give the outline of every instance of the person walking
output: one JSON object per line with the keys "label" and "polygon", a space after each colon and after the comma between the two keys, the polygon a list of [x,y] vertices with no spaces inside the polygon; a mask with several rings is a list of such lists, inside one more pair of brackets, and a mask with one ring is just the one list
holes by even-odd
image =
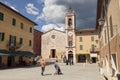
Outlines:
{"label": "person walking", "polygon": [[41,70],[41,74],[43,77],[44,74],[46,63],[43,58],[40,62]]}
{"label": "person walking", "polygon": [[57,75],[62,74],[60,67],[58,64],[58,60],[56,60],[55,64],[54,62],[54,66],[56,70],[57,71],[53,74],[59,74]]}

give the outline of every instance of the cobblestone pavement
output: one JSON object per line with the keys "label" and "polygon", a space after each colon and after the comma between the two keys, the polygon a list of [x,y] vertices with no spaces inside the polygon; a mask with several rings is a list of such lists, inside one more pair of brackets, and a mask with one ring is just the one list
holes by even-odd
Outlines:
{"label": "cobblestone pavement", "polygon": [[63,63],[60,63],[61,69],[63,73],[63,75],[54,75],[55,70],[53,65],[50,65],[46,66],[45,75],[46,76],[41,76],[41,69],[40,67],[24,68],[18,68],[12,69],[0,70],[0,80],[104,80],[102,76],[99,74],[99,70],[97,64],[91,64],[79,63],[71,66],[67,66]]}

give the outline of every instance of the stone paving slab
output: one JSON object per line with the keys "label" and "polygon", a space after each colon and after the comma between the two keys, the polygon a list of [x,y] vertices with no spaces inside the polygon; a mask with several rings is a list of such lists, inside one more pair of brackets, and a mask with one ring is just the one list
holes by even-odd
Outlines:
{"label": "stone paving slab", "polygon": [[64,63],[60,63],[61,69],[63,73],[63,75],[54,75],[55,72],[54,65],[52,65],[46,66],[45,72],[45,76],[41,76],[41,69],[40,67],[24,68],[8,69],[4,70],[0,70],[0,80],[104,80],[104,78],[99,74],[99,70],[97,64],[89,64],[81,63],[70,66],[68,65],[67,67]]}

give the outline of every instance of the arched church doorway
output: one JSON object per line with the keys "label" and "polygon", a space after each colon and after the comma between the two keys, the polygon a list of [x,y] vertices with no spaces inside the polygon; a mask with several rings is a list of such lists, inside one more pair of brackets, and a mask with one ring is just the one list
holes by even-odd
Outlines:
{"label": "arched church doorway", "polygon": [[70,51],[68,53],[68,61],[72,61],[73,64],[73,53],[74,52]]}

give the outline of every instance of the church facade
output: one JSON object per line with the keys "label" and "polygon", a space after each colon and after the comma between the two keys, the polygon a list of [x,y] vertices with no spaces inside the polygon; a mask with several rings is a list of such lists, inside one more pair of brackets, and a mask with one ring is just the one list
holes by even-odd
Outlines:
{"label": "church facade", "polygon": [[44,33],[42,36],[42,50],[41,48],[42,52],[42,55],[41,53],[42,58],[47,59],[56,59],[57,58],[59,59],[64,56],[62,55],[65,55],[65,48],[66,40],[66,36],[65,32],[60,31],[55,29],[53,29],[49,31]]}
{"label": "church facade", "polygon": [[[98,45],[97,41],[98,41],[97,31],[94,29],[88,29],[80,30],[76,30],[76,19],[75,12],[71,11],[68,11],[65,16],[65,23],[66,25],[65,32],[63,32],[53,29],[47,32],[42,35],[42,53],[41,53],[43,58],[45,59],[52,58],[62,59],[64,57],[69,61],[73,60],[73,63],[80,62],[86,62],[87,59],[88,61],[93,60],[95,62],[96,62],[98,55]],[[79,41],[82,39],[84,41]],[[92,38],[92,42],[91,40]],[[84,46],[84,50],[83,48]]]}

